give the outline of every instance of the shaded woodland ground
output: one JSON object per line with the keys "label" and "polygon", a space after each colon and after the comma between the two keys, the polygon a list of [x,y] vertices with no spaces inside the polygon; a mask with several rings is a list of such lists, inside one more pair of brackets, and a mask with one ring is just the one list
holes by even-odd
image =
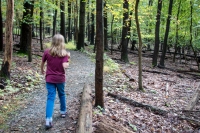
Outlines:
{"label": "shaded woodland ground", "polygon": [[196,133],[200,132],[200,99],[191,110],[191,101],[199,91],[200,79],[200,75],[196,72],[192,72],[193,69],[197,70],[197,66],[195,65],[195,61],[191,60],[186,61],[177,59],[176,63],[171,62],[173,55],[167,54],[165,64],[167,69],[152,68],[152,55],[151,51],[143,53],[142,63],[144,92],[138,91],[138,65],[137,67],[138,56],[137,51],[130,51],[129,56],[130,64],[125,64],[120,61],[120,52],[115,51],[112,56],[109,51],[107,54],[120,65],[120,72],[116,72],[112,74],[105,74],[104,81],[105,103],[105,112],[100,114],[98,107],[94,112],[93,120],[95,132],[101,132],[107,128],[109,133],[112,130],[122,132],[135,132],[148,133],[152,132],[183,133]]}
{"label": "shaded woodland ground", "polygon": [[[172,62],[172,55],[168,54],[165,63],[167,69],[152,68],[151,64],[152,60],[150,51],[143,54],[142,63],[143,67],[143,80],[144,92],[138,91],[137,89],[138,85],[138,65],[137,67],[138,56],[136,51],[131,51],[129,54],[129,59],[132,64],[126,64],[120,61],[120,51],[115,51],[112,56],[108,51],[107,55],[119,64],[120,70],[113,73],[104,72],[104,91],[105,111],[101,113],[101,107],[93,108],[93,132],[101,133],[106,132],[135,132],[148,133],[152,132],[177,133],[198,133],[200,125],[200,101],[197,102],[192,110],[187,109],[191,100],[194,96],[194,93],[199,89],[200,79],[200,75],[196,72],[191,72],[189,68],[198,69],[193,60],[188,61],[180,60],[175,63]],[[38,75],[38,80],[34,81],[35,84],[27,84],[30,77],[24,76],[36,72],[40,73],[40,57],[42,53],[40,50],[39,42],[35,40],[33,42],[33,54],[38,56],[30,63],[27,62],[27,58],[19,58],[16,56],[13,57],[13,62],[15,62],[17,67],[13,67],[11,75],[17,86],[21,84],[23,89],[19,90],[18,92],[0,97],[1,112],[2,111],[14,109],[8,105],[12,98],[15,98],[16,94],[28,93],[32,90],[27,90],[27,88],[31,88],[31,86],[37,88],[40,84]],[[5,122],[4,118],[0,118],[0,124]],[[86,46],[86,50],[91,52],[93,51]],[[45,42],[51,42],[48,38]],[[22,102],[21,106],[26,103]]]}

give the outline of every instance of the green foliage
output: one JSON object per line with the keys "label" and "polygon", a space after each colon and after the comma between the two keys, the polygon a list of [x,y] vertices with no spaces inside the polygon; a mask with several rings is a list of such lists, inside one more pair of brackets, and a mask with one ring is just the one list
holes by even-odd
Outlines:
{"label": "green foliage", "polygon": [[96,109],[95,107],[94,114],[103,115],[102,113],[104,110],[101,106],[97,106],[97,107]]}
{"label": "green foliage", "polygon": [[13,54],[19,57],[25,57],[26,59],[27,55],[26,53],[18,52]]}
{"label": "green foliage", "polygon": [[113,61],[110,57],[105,54],[104,55],[104,72],[111,73],[117,72],[118,71],[119,73],[119,70],[120,72],[119,65]]}
{"label": "green foliage", "polygon": [[76,46],[74,42],[75,41],[72,41],[68,42],[65,46],[65,48],[71,50],[75,50],[76,48]]}
{"label": "green foliage", "polygon": [[134,125],[130,123],[129,124],[129,125],[133,130],[135,133],[137,131],[137,127]]}

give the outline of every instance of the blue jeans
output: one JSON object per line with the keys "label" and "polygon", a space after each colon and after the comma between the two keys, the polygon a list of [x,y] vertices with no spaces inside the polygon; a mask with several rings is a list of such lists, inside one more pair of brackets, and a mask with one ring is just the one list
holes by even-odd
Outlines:
{"label": "blue jeans", "polygon": [[60,112],[61,114],[66,113],[66,95],[64,90],[65,88],[65,83],[52,83],[46,82],[46,87],[48,92],[47,96],[46,111],[46,118],[51,119],[52,119],[54,107],[54,104],[56,96],[56,90],[57,90],[60,102]]}

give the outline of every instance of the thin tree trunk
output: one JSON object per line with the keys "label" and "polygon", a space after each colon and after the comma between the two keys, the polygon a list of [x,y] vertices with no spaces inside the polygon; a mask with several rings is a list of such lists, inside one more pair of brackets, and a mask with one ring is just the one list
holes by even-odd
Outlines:
{"label": "thin tree trunk", "polygon": [[71,2],[72,1],[68,0],[68,41],[71,41],[72,40],[71,31]]}
{"label": "thin tree trunk", "polygon": [[63,35],[63,36],[65,40],[65,42],[67,42],[66,37],[66,33],[65,20],[65,12],[64,14],[65,10],[65,0],[62,0],[60,3],[60,7],[61,11],[60,16],[61,17],[60,24],[60,34]]}
{"label": "thin tree trunk", "polygon": [[27,36],[27,38],[29,38],[27,43],[28,45],[28,51],[27,49],[28,55],[28,62],[32,62],[32,24],[31,24],[33,21],[33,17],[32,19],[33,15],[34,5],[34,0],[31,0],[33,1],[29,1],[31,2],[30,7],[31,5],[30,10],[30,21],[29,28],[30,32]]}
{"label": "thin tree trunk", "polygon": [[43,9],[42,4],[41,2],[40,9],[40,49],[43,50],[43,37],[42,32],[43,34],[42,28],[43,30],[42,26],[43,22]]}
{"label": "thin tree trunk", "polygon": [[113,36],[113,27],[114,15],[112,16],[111,27],[111,56],[113,53],[113,39],[114,41]]}
{"label": "thin tree trunk", "polygon": [[76,41],[76,45],[78,41],[78,31],[79,33],[78,26],[78,4],[77,0],[75,1],[74,14],[74,20],[75,30],[74,37],[75,35],[74,39],[75,38],[74,40]]}
{"label": "thin tree trunk", "polygon": [[91,17],[91,45],[94,45],[94,41],[95,31],[95,27],[94,14],[92,10]]}
{"label": "thin tree trunk", "polygon": [[166,67],[165,66],[164,64],[167,47],[167,44],[169,32],[170,26],[170,21],[172,13],[172,10],[173,0],[171,0],[169,1],[168,16],[167,21],[165,34],[163,48],[162,55],[161,55],[159,67],[162,68]]}
{"label": "thin tree trunk", "polygon": [[142,79],[142,41],[141,37],[140,28],[138,17],[138,10],[139,0],[136,0],[135,11],[135,17],[137,30],[139,43],[138,56],[138,72],[139,70],[138,74],[139,72],[138,80],[139,90],[143,90]]}
{"label": "thin tree trunk", "polygon": [[1,2],[2,4],[1,0],[0,1],[0,51],[3,51],[3,45],[4,47],[3,42],[3,29],[2,16],[2,9],[1,6],[2,6]]}
{"label": "thin tree trunk", "polygon": [[178,30],[179,32],[179,24],[178,23],[180,10],[181,4],[181,0],[179,2],[179,3],[177,15],[176,22],[177,22],[176,25],[176,36],[175,49],[173,60],[174,63],[175,61],[178,47],[177,46],[179,42],[178,40],[179,38],[178,32],[179,34]]}
{"label": "thin tree trunk", "polygon": [[96,3],[96,27],[97,31],[96,32],[96,36],[95,43],[97,47],[96,60],[95,78],[95,106],[101,106],[99,107],[104,108],[103,88],[103,60],[104,42],[104,37],[103,14],[103,0],[97,0]]}
{"label": "thin tree trunk", "polygon": [[192,43],[193,39],[193,34],[192,36],[193,32],[192,28],[193,26],[193,17],[192,19],[193,15],[193,2],[190,0],[190,9],[191,15],[190,20],[191,18],[190,23],[190,45],[193,51],[195,58],[198,68],[198,71],[200,69],[199,64],[198,58],[197,57],[197,53],[194,48]]}
{"label": "thin tree trunk", "polygon": [[[87,16],[87,25],[88,23],[87,28],[88,32],[87,37],[89,42],[91,43],[91,25],[90,18],[91,10],[89,10]],[[88,0],[88,7],[90,7],[90,0]]]}
{"label": "thin tree trunk", "polygon": [[6,42],[4,54],[4,58],[2,63],[1,72],[1,77],[3,77],[7,79],[10,79],[10,73],[12,61],[12,52],[13,38],[12,34],[13,26],[14,10],[14,0],[7,0],[7,4],[6,17],[6,21],[5,25],[6,23],[5,30],[5,42]]}
{"label": "thin tree trunk", "polygon": [[[108,51],[108,46],[107,33],[108,30],[106,29],[108,29],[107,22],[108,24],[107,19],[107,12],[105,9],[104,16],[104,50]],[[106,1],[104,1],[104,8],[108,8],[106,6]]]}
{"label": "thin tree trunk", "polygon": [[160,39],[159,40],[160,36],[159,38],[160,34],[160,21],[162,6],[162,0],[158,0],[158,4],[157,11],[156,20],[155,35],[155,39],[154,50],[152,63],[153,67],[157,66],[157,60],[159,51]]}
{"label": "thin tree trunk", "polygon": [[85,32],[85,8],[86,2],[82,0],[80,0],[80,7],[79,22],[79,28],[78,37],[77,50],[81,50],[83,48],[84,50],[84,46]]}
{"label": "thin tree trunk", "polygon": [[130,13],[128,20],[129,25],[127,26],[128,28],[127,34],[129,37],[127,39],[127,44],[129,44],[129,42],[131,35],[131,27],[132,23],[131,19],[132,21],[133,10],[131,10]]}
{"label": "thin tree trunk", "polygon": [[[53,32],[52,36],[54,36],[56,33],[56,27],[57,13],[57,9],[54,10],[53,23]],[[58,4],[56,0],[55,2],[56,6]]]}

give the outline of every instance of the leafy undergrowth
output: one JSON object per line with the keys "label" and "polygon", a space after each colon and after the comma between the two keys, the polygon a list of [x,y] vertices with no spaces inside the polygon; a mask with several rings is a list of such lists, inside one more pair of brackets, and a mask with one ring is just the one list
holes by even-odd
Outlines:
{"label": "leafy undergrowth", "polygon": [[33,61],[31,62],[27,62],[27,58],[28,59],[26,55],[18,54],[15,52],[14,51],[12,62],[11,75],[11,79],[10,81],[6,81],[7,83],[7,85],[5,85],[5,88],[0,90],[0,116],[1,116],[0,120],[0,124],[4,123],[10,114],[10,113],[14,113],[14,111],[18,109],[18,105],[25,104],[20,101],[25,98],[25,95],[24,94],[28,93],[36,89],[40,88],[40,85],[43,78],[42,77],[40,74],[40,70],[37,68],[40,68],[40,64],[41,60],[42,59],[37,56],[33,56]]}
{"label": "leafy undergrowth", "polygon": [[[185,73],[179,73],[175,71],[180,70],[189,70],[189,65],[181,63],[172,63],[171,55],[167,55],[168,59],[165,63],[166,67],[171,69],[166,69],[152,68],[151,63],[152,59],[148,56],[143,57],[142,62],[143,74],[143,82],[144,92],[138,91],[138,68],[137,61],[138,59],[137,54],[130,53],[129,56],[130,64],[126,64],[120,61],[120,52],[114,52],[114,54],[107,53],[107,55],[115,61],[119,66],[120,70],[111,73],[104,71],[104,94],[105,112],[100,111],[103,110],[99,107],[93,109],[93,131],[98,132],[103,123],[107,123],[108,127],[123,132],[140,132],[144,133],[157,132],[178,133],[182,132],[187,133],[194,132],[198,133],[199,131],[198,126],[192,121],[184,118],[188,118],[198,121],[200,120],[200,100],[196,105],[192,112],[184,112],[185,109],[193,95],[199,85],[199,78],[197,78],[192,75]],[[109,93],[115,94],[122,97],[136,101],[140,103],[154,107],[169,112],[165,115],[159,115],[149,109],[145,109],[144,107],[137,107],[124,102],[120,100],[107,95]],[[197,69],[194,64],[192,68]],[[144,53],[148,55],[152,53]],[[180,119],[179,116],[182,117],[184,119]],[[105,124],[103,128],[106,128]]]}

